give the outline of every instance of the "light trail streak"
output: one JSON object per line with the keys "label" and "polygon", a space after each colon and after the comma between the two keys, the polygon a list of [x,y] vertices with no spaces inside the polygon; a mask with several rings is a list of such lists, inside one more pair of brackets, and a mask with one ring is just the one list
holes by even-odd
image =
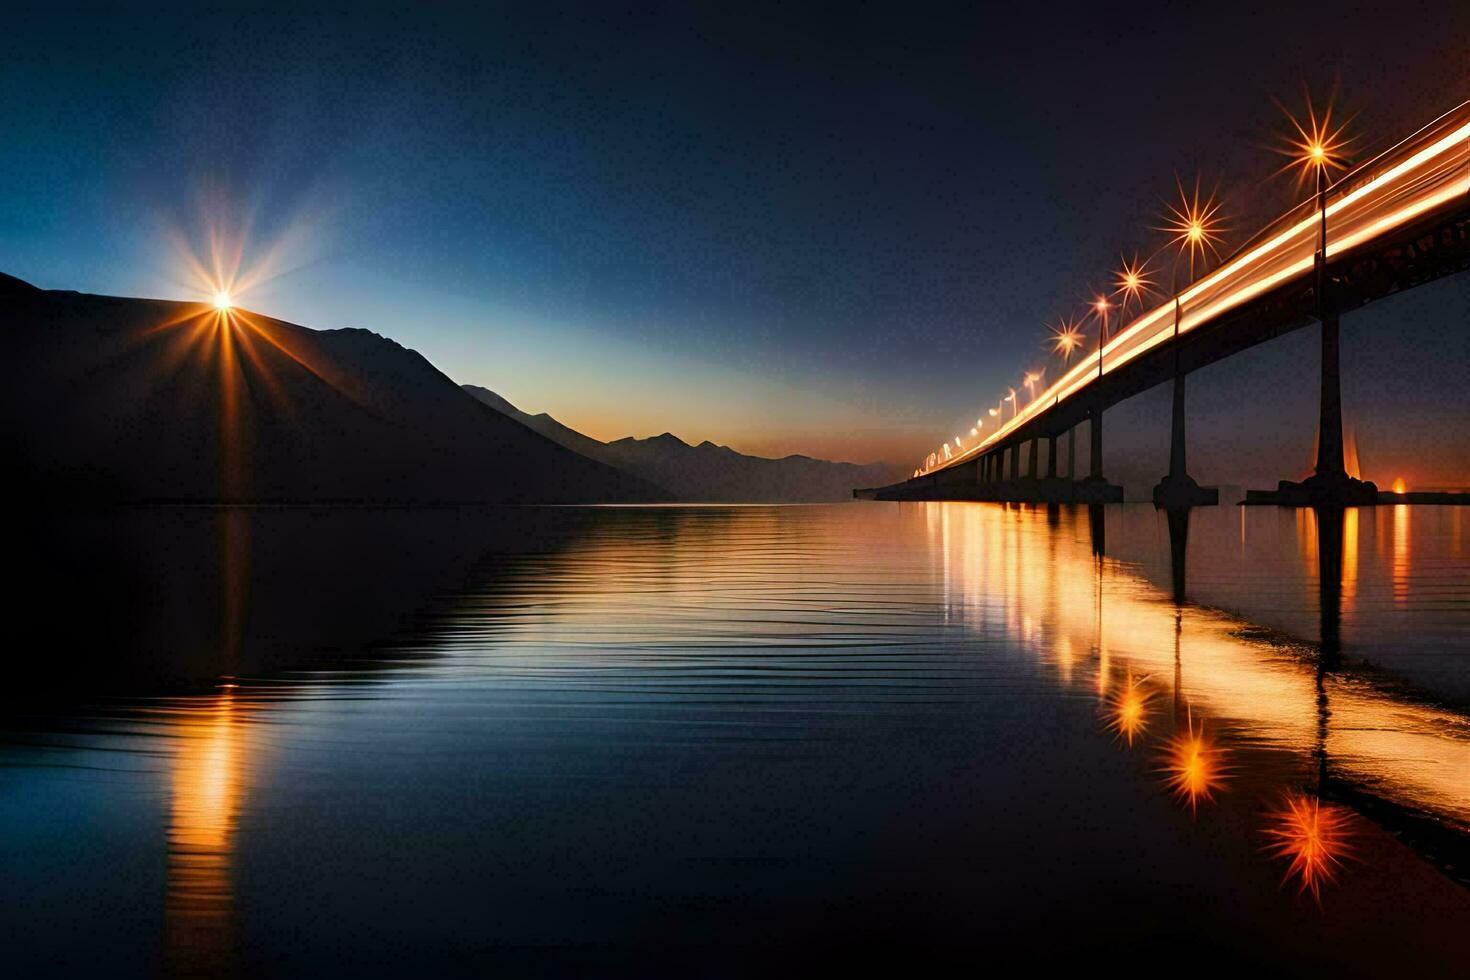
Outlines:
{"label": "light trail streak", "polygon": [[[1470,102],[1466,102],[1334,182],[1328,189],[1326,257],[1331,260],[1438,209],[1455,206],[1470,193]],[[1179,293],[1179,335],[1190,332],[1271,290],[1312,273],[1320,213],[1309,200],[1278,218],[1224,263]],[[1080,359],[1024,407],[1016,404],[1012,417],[962,452],[922,467],[921,475],[962,462],[1005,441],[1017,429],[1066,399],[1078,396],[1102,376],[1113,373],[1174,336],[1173,301],[1160,304],[1125,323],[1101,348],[1101,370],[1094,355]]]}

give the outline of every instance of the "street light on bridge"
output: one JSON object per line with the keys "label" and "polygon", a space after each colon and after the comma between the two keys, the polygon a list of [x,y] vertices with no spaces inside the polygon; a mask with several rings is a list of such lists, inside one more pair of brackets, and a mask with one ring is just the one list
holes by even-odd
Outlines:
{"label": "street light on bridge", "polygon": [[1166,224],[1158,229],[1173,234],[1170,243],[1178,246],[1175,268],[1179,257],[1188,255],[1191,283],[1194,278],[1196,260],[1212,255],[1219,259],[1218,244],[1224,242],[1219,233],[1226,230],[1220,223],[1220,212],[1221,205],[1214,192],[1201,201],[1201,181],[1197,175],[1192,193],[1187,191],[1176,173],[1176,186],[1179,197],[1178,205],[1167,204]]}
{"label": "street light on bridge", "polygon": [[1101,378],[1103,349],[1108,339],[1108,311],[1112,307],[1105,296],[1099,296],[1092,302],[1092,307],[1100,322],[1098,349],[1098,376]]}
{"label": "street light on bridge", "polygon": [[1053,352],[1061,354],[1065,363],[1069,363],[1071,354],[1082,344],[1082,336],[1078,325],[1071,317],[1051,328],[1051,345]]}
{"label": "street light on bridge", "polygon": [[1298,186],[1313,178],[1318,218],[1318,233],[1314,258],[1316,314],[1321,325],[1321,372],[1318,452],[1314,474],[1330,493],[1341,495],[1356,482],[1347,476],[1344,465],[1341,411],[1339,355],[1340,340],[1338,319],[1326,297],[1327,279],[1327,191],[1331,169],[1346,169],[1348,162],[1341,151],[1352,139],[1344,135],[1352,118],[1333,128],[1331,99],[1319,120],[1309,90],[1306,95],[1306,121],[1299,121],[1278,101],[1278,106],[1291,122],[1295,135],[1288,135],[1286,146],[1276,151],[1290,158],[1282,170],[1298,168]]}
{"label": "street light on bridge", "polygon": [[1024,377],[1023,383],[1032,399],[1035,400],[1035,386],[1042,378],[1044,372],[1028,372]]}

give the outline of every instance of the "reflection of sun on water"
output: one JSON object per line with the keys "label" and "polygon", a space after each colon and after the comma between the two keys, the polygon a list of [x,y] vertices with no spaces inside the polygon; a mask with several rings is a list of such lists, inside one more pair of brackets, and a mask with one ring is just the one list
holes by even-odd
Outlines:
{"label": "reflection of sun on water", "polygon": [[1392,583],[1394,603],[1399,606],[1408,602],[1410,590],[1410,505],[1398,504],[1392,508],[1393,533],[1392,548]]}
{"label": "reflection of sun on water", "polygon": [[225,962],[231,946],[232,887],[231,861],[244,764],[243,721],[230,688],[210,698],[181,702],[167,718],[179,745],[173,763],[169,832],[168,890],[166,900],[166,944],[171,963],[181,973],[209,973]]}

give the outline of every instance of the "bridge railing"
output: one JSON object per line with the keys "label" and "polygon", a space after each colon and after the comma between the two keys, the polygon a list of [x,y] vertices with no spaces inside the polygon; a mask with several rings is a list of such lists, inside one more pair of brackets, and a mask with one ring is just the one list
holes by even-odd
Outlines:
{"label": "bridge railing", "polygon": [[[1266,292],[1313,271],[1321,214],[1315,196],[1274,221],[1209,273],[1173,297],[1127,322],[1104,346],[1100,359],[1096,351],[1074,365],[997,430],[981,441],[922,472],[945,468],[1003,442],[1009,434],[1060,402],[1077,395],[1100,376],[1121,369],[1131,361],[1176,335],[1187,333]],[[1332,259],[1470,194],[1470,102],[1465,103],[1336,180],[1326,191],[1327,257]]]}

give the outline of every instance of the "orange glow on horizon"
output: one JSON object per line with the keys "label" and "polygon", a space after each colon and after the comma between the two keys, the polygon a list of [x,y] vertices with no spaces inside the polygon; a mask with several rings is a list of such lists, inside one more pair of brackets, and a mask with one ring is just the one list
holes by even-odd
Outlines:
{"label": "orange glow on horizon", "polygon": [[1393,481],[1392,488],[1392,492],[1401,494],[1406,492],[1406,485],[1405,481],[1402,477],[1398,477]]}

